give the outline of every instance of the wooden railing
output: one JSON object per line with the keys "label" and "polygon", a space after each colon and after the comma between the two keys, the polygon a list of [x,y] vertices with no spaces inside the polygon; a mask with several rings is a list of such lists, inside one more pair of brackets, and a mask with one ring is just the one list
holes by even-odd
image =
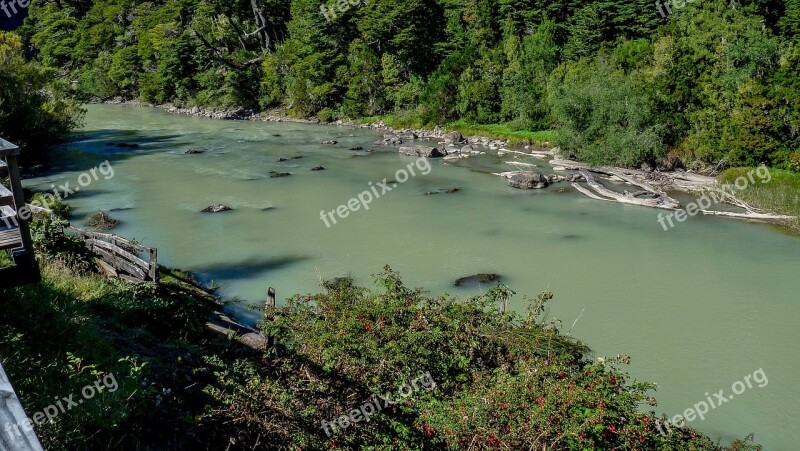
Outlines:
{"label": "wooden railing", "polygon": [[20,210],[25,204],[17,158],[20,154],[20,148],[14,144],[0,138],[0,178],[8,174],[9,184],[7,188],[0,183],[0,251],[8,251],[12,258],[14,265],[9,267],[0,268],[0,288],[8,288],[40,281],[40,272],[35,256],[29,226],[29,218],[24,214],[20,214]]}
{"label": "wooden railing", "polygon": [[98,263],[107,274],[135,283],[148,281],[157,282],[158,276],[157,249],[144,246],[119,236],[85,230],[74,226],[69,226],[68,229],[74,231],[82,239],[89,250],[93,252],[99,257]]}
{"label": "wooden railing", "polygon": [[6,451],[42,451],[43,449],[34,432],[32,426],[23,409],[1,365],[0,366],[0,450]]}

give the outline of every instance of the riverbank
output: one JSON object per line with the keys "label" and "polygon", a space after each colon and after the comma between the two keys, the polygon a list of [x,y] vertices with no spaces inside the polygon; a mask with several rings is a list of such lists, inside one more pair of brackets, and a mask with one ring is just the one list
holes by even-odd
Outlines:
{"label": "riverbank", "polygon": [[[748,184],[745,189],[739,191],[738,196],[744,201],[760,209],[787,215],[795,216],[795,219],[786,222],[786,226],[795,234],[800,235],[800,173],[774,169],[770,169],[770,182],[765,184]],[[722,183],[733,183],[738,178],[746,175],[750,168],[738,168],[724,171],[719,178]]]}

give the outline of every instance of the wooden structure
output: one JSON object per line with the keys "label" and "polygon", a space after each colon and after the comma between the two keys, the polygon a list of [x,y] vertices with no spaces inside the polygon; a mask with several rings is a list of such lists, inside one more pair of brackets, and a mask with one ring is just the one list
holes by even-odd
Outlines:
{"label": "wooden structure", "polygon": [[106,274],[123,279],[130,282],[137,283],[148,281],[157,282],[158,276],[157,249],[147,247],[115,235],[84,230],[70,225],[69,230],[75,231],[84,242],[88,249],[98,256],[97,262]]}
{"label": "wooden structure", "polygon": [[32,215],[26,206],[22,189],[17,157],[21,154],[19,147],[5,140],[0,137],[0,179],[8,177],[8,186],[0,184],[0,250],[9,252],[13,261],[13,266],[0,269],[0,288],[6,288],[23,285],[40,281],[40,271],[36,261],[31,238],[29,224]]}
{"label": "wooden structure", "polygon": [[17,451],[42,451],[43,449],[34,432],[32,426],[23,409],[21,404],[12,387],[1,364],[0,367],[0,450]]}

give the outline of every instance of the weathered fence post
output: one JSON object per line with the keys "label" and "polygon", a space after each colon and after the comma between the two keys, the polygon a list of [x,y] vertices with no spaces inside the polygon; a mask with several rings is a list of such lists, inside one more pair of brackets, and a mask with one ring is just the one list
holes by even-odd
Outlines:
{"label": "weathered fence post", "polygon": [[150,248],[150,273],[149,275],[153,282],[158,283],[158,272],[157,255],[158,251],[157,248]]}
{"label": "weathered fence post", "polygon": [[[267,320],[271,322],[275,320],[274,313],[276,305],[276,293],[274,287],[269,287],[267,294],[267,301],[266,305],[267,309]],[[268,349],[273,349],[275,345],[275,339],[274,335],[267,336],[267,345]]]}

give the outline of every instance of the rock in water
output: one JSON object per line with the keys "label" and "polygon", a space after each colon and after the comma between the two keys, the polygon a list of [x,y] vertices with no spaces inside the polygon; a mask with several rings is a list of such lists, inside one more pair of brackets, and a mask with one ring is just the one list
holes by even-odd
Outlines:
{"label": "rock in water", "polygon": [[313,171],[321,171],[326,169],[322,166],[317,166],[311,169]]}
{"label": "rock in water", "polygon": [[334,145],[338,143],[337,141],[333,140],[326,140],[328,141],[323,141],[322,144],[327,145]]}
{"label": "rock in water", "polygon": [[442,157],[446,155],[446,152],[443,152],[438,149],[434,147],[420,146],[404,146],[399,148],[399,152],[409,156],[414,156],[434,158]]}
{"label": "rock in water", "polygon": [[549,181],[547,177],[541,173],[537,172],[524,172],[513,175],[509,180],[509,186],[520,189],[540,189],[545,188],[549,185]]}
{"label": "rock in water", "polygon": [[449,133],[444,136],[445,142],[447,144],[459,144],[465,142],[465,140],[463,136],[460,132],[455,131]]}
{"label": "rock in water", "polygon": [[270,178],[275,178],[286,177],[292,175],[290,174],[292,173],[271,171],[270,174]]}
{"label": "rock in water", "polygon": [[192,149],[189,149],[184,152],[184,153],[188,155],[201,154],[205,152],[201,150]]}
{"label": "rock in water", "polygon": [[232,208],[222,204],[214,204],[202,210],[202,212],[207,213],[218,213],[232,210]]}
{"label": "rock in water", "polygon": [[489,283],[500,280],[501,275],[488,273],[489,274],[481,273],[475,275],[458,278],[454,283],[455,286],[461,286],[465,283],[472,281],[477,281],[480,283]]}

